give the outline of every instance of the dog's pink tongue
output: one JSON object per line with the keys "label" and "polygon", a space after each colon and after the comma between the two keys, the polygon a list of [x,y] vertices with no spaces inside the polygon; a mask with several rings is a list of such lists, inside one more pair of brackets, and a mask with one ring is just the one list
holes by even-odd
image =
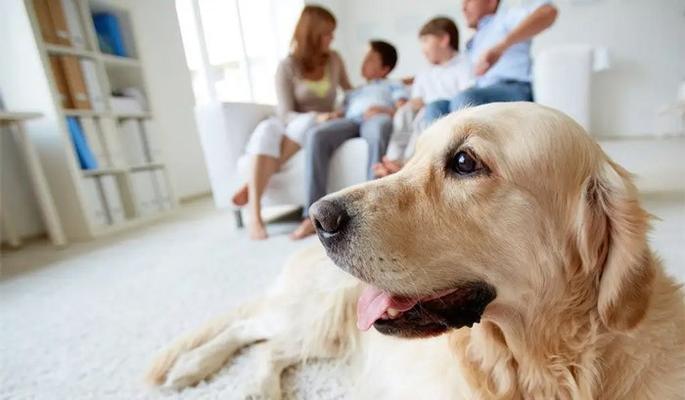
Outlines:
{"label": "dog's pink tongue", "polygon": [[393,308],[399,311],[406,311],[412,308],[418,302],[415,300],[395,297],[372,286],[366,286],[363,291],[358,300],[357,309],[357,325],[358,329],[365,331],[369,329],[374,323],[384,315],[389,308]]}

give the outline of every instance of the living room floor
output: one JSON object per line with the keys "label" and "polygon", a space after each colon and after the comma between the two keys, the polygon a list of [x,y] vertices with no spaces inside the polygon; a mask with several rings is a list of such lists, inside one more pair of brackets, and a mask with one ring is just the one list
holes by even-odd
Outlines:
{"label": "living room floor", "polygon": [[[243,301],[258,296],[273,281],[285,259],[296,249],[317,243],[315,237],[298,243],[290,241],[286,234],[296,226],[296,222],[269,225],[271,238],[263,242],[250,242],[244,231],[235,229],[231,211],[216,211],[208,198],[184,206],[174,216],[144,228],[85,243],[76,243],[58,251],[44,242],[26,244],[21,250],[3,252],[0,288],[0,399],[67,399],[234,398],[251,374],[250,351],[245,352],[209,382],[179,393],[151,391],[142,384],[142,376],[156,351],[181,333],[195,328]],[[608,154],[637,175],[645,207],[657,217],[650,237],[653,248],[662,256],[667,269],[681,281],[685,281],[685,172],[685,139],[631,140],[601,142]],[[345,367],[334,362],[315,362],[285,371],[285,399],[346,399],[345,387],[350,384],[344,373]]]}

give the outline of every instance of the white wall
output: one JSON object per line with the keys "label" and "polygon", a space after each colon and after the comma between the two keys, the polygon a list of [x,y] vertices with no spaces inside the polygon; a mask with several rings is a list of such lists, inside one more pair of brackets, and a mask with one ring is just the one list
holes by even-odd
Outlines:
{"label": "white wall", "polygon": [[[551,29],[539,36],[534,46],[534,51],[564,43],[584,43],[608,47],[611,55],[612,70],[595,74],[591,98],[593,106],[591,130],[596,136],[651,135],[678,131],[677,118],[660,116],[658,110],[675,99],[678,84],[685,79],[685,2],[681,0],[556,0],[560,13],[557,22]],[[412,75],[425,64],[418,46],[417,32],[422,24],[435,15],[442,14],[454,18],[459,25],[463,43],[471,34],[462,19],[459,0],[351,0],[341,1],[331,0],[320,3],[331,6],[339,20],[338,39],[334,45],[341,51],[354,82],[361,83],[360,64],[370,38],[383,38],[396,45],[400,54],[400,60],[393,75],[399,77]],[[527,0],[504,0],[503,5],[521,3]]]}
{"label": "white wall", "polygon": [[604,136],[637,135],[650,135],[678,131],[677,118],[659,115],[659,110],[676,99],[677,85],[685,79],[685,0],[598,0],[577,4],[567,1],[558,1],[560,16],[555,26],[536,43],[536,50],[561,43],[574,42],[608,47],[612,69],[594,75],[592,91],[592,131]]}
{"label": "white wall", "polygon": [[[30,23],[22,2],[18,0],[6,1],[0,3],[0,38],[13,38],[13,40],[0,40],[0,52],[2,59],[0,63],[0,88],[7,111],[42,111],[51,106],[51,101],[48,97],[37,101],[30,99],[32,92],[47,92],[47,82],[40,67],[40,62],[31,33]],[[11,215],[18,234],[23,237],[32,236],[42,233],[44,229],[36,199],[29,180],[29,175],[23,158],[12,136],[7,132],[7,128],[0,128],[0,170],[0,190],[2,197],[2,208]],[[35,78],[23,82],[15,78],[24,74]],[[28,122],[35,127],[36,121]],[[17,62],[7,62],[7,60],[17,60]]]}
{"label": "white wall", "polygon": [[210,187],[194,114],[194,96],[188,71],[174,1],[170,0],[147,0],[143,1],[129,0],[120,0],[113,3],[126,5],[131,11],[137,48],[145,67],[145,77],[149,91],[150,101],[157,120],[157,126],[164,142],[164,153],[177,195],[181,198],[210,192]]}

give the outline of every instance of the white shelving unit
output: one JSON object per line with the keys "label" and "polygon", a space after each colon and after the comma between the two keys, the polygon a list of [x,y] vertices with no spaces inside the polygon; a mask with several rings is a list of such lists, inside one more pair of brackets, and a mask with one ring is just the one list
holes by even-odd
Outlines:
{"label": "white shelving unit", "polygon": [[[50,105],[41,110],[48,118],[36,139],[39,153],[45,165],[46,175],[68,238],[74,240],[89,239],[151,221],[172,211],[177,205],[166,165],[159,155],[143,163],[126,161],[126,157],[114,153],[121,150],[124,121],[140,121],[147,142],[162,143],[156,130],[154,111],[148,108],[140,112],[118,113],[112,109],[109,94],[129,86],[138,87],[150,99],[144,76],[144,55],[138,54],[128,9],[110,1],[86,0],[74,0],[85,41],[85,48],[78,48],[44,42],[33,0],[24,1],[40,62],[49,87]],[[70,56],[93,61],[96,67],[97,79],[105,98],[105,108],[100,110],[69,108],[63,109],[57,82],[53,75],[50,59],[51,55]],[[71,138],[66,117],[92,120],[103,139],[101,155],[109,161],[97,169],[81,169]],[[92,13],[106,11],[116,15],[119,20],[127,50],[131,57],[121,57],[101,52],[92,18]],[[166,190],[157,203],[149,198],[150,194],[139,181],[141,172],[148,173],[155,190]],[[37,92],[36,96],[45,95]],[[120,146],[118,150],[114,143]]]}

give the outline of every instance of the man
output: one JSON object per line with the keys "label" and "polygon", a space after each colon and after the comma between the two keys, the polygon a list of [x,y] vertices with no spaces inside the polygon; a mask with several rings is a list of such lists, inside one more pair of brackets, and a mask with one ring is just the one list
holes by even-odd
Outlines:
{"label": "man", "polygon": [[[426,126],[436,119],[450,112],[466,107],[494,102],[517,101],[532,101],[531,72],[532,61],[530,55],[530,49],[533,37],[550,27],[556,19],[558,11],[548,0],[533,0],[533,5],[514,7],[505,10],[500,4],[501,0],[462,0],[462,11],[469,27],[477,30],[474,35],[467,43],[466,53],[473,67],[476,78],[474,86],[461,92],[451,100],[438,100],[426,104],[423,122]],[[402,163],[386,157],[374,167],[377,177],[382,177],[396,172],[402,167]]]}
{"label": "man", "polygon": [[518,6],[506,10],[500,9],[500,0],[463,0],[462,11],[469,27],[477,30],[467,44],[467,54],[473,66],[476,77],[475,86],[463,91],[449,102],[437,102],[428,104],[426,115],[430,120],[463,107],[503,101],[532,101],[530,48],[532,43],[532,38],[552,25],[557,17],[557,9],[547,1],[536,1],[534,6]]}

